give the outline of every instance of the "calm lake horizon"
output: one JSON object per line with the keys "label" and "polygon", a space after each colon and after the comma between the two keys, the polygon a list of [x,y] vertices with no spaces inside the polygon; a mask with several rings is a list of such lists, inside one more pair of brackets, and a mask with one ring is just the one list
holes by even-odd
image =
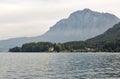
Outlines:
{"label": "calm lake horizon", "polygon": [[0,79],[120,79],[120,54],[118,53],[80,53],[76,52],[78,53],[35,53],[29,52],[31,53],[0,53]]}

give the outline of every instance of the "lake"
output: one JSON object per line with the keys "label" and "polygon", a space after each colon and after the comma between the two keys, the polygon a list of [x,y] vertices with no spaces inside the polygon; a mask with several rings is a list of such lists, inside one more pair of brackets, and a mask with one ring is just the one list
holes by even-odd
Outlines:
{"label": "lake", "polygon": [[120,54],[116,53],[117,54],[107,53],[100,53],[102,54],[96,53],[75,53],[0,53],[0,79],[120,79]]}

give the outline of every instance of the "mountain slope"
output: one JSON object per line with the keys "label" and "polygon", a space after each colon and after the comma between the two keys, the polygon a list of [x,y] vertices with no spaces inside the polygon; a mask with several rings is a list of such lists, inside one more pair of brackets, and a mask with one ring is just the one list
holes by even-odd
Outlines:
{"label": "mountain slope", "polygon": [[101,13],[93,11],[89,9],[85,9],[83,10],[77,11],[71,14],[68,18],[64,19],[63,19],[58,22],[52,27],[51,27],[49,31],[44,34],[40,36],[35,37],[23,38],[18,38],[6,40],[1,40],[0,43],[0,51],[6,51],[4,50],[8,51],[8,49],[16,46],[19,46],[25,43],[32,42],[42,41],[55,42],[61,42],[74,41],[85,40],[93,37],[103,33],[104,32],[108,29],[112,27],[112,26],[120,21],[120,19],[118,18],[114,15],[107,13]]}
{"label": "mountain slope", "polygon": [[120,23],[119,23],[117,24],[116,24],[111,28],[107,30],[107,31],[100,35],[93,38],[87,40],[88,42],[93,43],[97,43],[95,44],[109,41],[113,41],[120,40]]}

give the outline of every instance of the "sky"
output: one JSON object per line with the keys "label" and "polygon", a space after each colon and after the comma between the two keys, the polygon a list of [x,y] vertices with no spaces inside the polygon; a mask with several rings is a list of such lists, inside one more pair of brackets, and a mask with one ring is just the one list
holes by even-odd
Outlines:
{"label": "sky", "polygon": [[95,11],[101,12],[105,12],[113,14],[119,17],[120,19],[120,0],[0,0],[0,40],[3,40],[11,38],[22,37],[29,37],[41,35],[48,31],[50,27],[51,27],[57,22],[61,19],[69,17],[69,15],[75,11],[79,10],[83,10],[84,8],[88,8]]}

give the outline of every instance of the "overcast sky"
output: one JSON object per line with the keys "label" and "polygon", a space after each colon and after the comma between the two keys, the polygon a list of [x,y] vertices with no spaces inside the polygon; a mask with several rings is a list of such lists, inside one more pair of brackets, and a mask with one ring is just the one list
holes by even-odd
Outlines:
{"label": "overcast sky", "polygon": [[97,11],[102,12],[106,12],[114,14],[119,17],[120,17],[120,0],[0,0],[0,40],[3,39],[13,38],[18,37],[28,37],[40,35],[46,32],[49,28],[49,27],[53,26],[56,22],[63,18],[67,18],[71,13],[78,10],[83,10],[81,9],[88,8]]}

